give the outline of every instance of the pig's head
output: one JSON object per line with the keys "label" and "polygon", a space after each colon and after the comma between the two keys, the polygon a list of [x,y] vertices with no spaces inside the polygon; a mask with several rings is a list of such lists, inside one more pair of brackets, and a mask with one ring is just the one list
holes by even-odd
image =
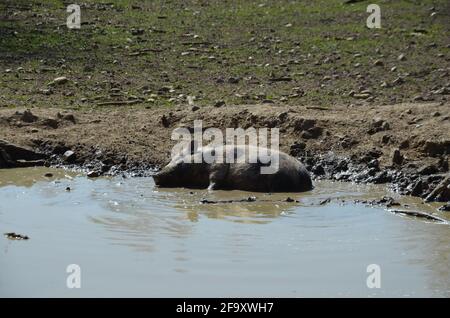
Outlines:
{"label": "pig's head", "polygon": [[175,158],[172,161],[156,174],[153,177],[156,185],[160,187],[177,187],[200,188],[206,188],[209,184],[209,168],[207,164],[201,161],[197,164],[194,160],[197,156],[201,156],[201,152],[196,154],[192,154]]}

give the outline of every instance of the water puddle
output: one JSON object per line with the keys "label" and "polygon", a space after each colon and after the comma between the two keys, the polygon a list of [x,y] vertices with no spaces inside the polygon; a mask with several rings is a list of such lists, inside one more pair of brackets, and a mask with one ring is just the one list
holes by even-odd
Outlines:
{"label": "water puddle", "polygon": [[[0,234],[13,232],[28,236],[29,240],[11,240],[2,235],[0,239],[0,297],[25,296],[37,297],[44,296],[72,297],[89,296],[155,297],[292,297],[328,296],[389,297],[450,296],[450,226],[389,213],[384,208],[352,203],[358,201],[378,199],[386,195],[393,196],[409,209],[427,212],[449,219],[444,212],[436,213],[437,204],[424,204],[416,198],[400,198],[383,187],[319,181],[313,191],[301,194],[266,194],[235,191],[216,191],[209,194],[206,190],[168,189],[154,188],[153,178],[102,178],[91,180],[78,173],[47,168],[0,170]],[[81,268],[81,288],[67,288],[67,269],[71,263]],[[380,288],[367,288],[367,268],[371,263],[380,267]],[[220,202],[213,204],[201,204],[202,199]],[[230,200],[241,200],[241,202],[221,203]],[[297,201],[286,202],[287,196]],[[330,203],[321,205],[329,197]],[[242,202],[251,197],[251,202]]]}

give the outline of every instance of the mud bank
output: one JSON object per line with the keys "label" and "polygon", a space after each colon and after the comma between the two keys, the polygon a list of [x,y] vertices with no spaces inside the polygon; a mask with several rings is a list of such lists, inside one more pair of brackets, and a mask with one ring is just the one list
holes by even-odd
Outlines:
{"label": "mud bank", "polygon": [[[11,167],[36,163],[41,164],[86,169],[91,177],[124,173],[138,176],[149,175],[169,160],[171,148],[174,143],[170,138],[173,129],[180,127],[192,128],[194,120],[203,120],[203,128],[214,127],[224,129],[228,127],[280,128],[280,149],[302,160],[316,179],[326,179],[364,183],[387,184],[402,194],[415,196],[434,201],[450,201],[449,159],[450,149],[450,119],[449,104],[426,103],[422,104],[402,104],[383,106],[344,106],[331,108],[298,106],[250,105],[193,108],[189,106],[169,109],[116,108],[96,110],[38,109],[0,109],[0,139],[5,140],[0,145],[3,155],[0,167]],[[11,146],[5,147],[7,143],[26,150],[21,158],[11,154]]]}

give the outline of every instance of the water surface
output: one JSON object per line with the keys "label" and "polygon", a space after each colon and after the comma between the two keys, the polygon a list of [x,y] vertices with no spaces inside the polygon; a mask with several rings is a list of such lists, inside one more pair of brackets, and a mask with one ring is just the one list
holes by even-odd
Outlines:
{"label": "water surface", "polygon": [[[317,182],[315,190],[302,194],[266,194],[235,191],[195,191],[184,189],[157,189],[151,178],[100,178],[92,181],[81,174],[46,168],[0,170],[0,233],[14,232],[30,236],[27,241],[11,241],[2,236],[0,240],[0,297],[26,296],[35,297],[51,296],[66,297],[111,296],[136,297],[349,297],[415,297],[419,296],[450,297],[450,227],[446,224],[439,224],[392,214],[382,208],[351,203],[356,199],[378,199],[385,195],[396,196],[383,187],[358,185],[347,183]],[[68,264],[78,264],[81,269],[81,289],[69,289],[66,284]],[[371,264],[378,264],[381,270],[381,289],[367,288],[367,268]],[[422,203],[414,198],[400,198],[401,202],[411,205],[409,209],[434,212],[439,205]],[[257,202],[200,204],[201,199],[216,200],[244,199],[255,195]],[[319,205],[321,201],[329,197],[333,199],[329,204]],[[288,196],[301,202],[283,202]],[[43,177],[50,171],[53,177]]]}

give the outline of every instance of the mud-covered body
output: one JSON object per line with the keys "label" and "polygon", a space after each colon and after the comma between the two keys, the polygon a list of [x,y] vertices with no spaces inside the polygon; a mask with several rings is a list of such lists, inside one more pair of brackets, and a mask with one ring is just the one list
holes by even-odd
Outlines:
{"label": "mud-covered body", "polygon": [[[258,160],[253,163],[249,162],[248,157],[248,151],[249,147],[241,146],[220,146],[213,149],[214,152],[219,152],[224,154],[224,158],[223,163],[208,163],[203,160],[205,155],[211,154],[211,148],[203,148],[194,153],[179,157],[174,159],[157,174],[153,177],[158,186],[165,187],[208,188],[213,189],[236,190],[263,192],[300,192],[312,189],[312,182],[309,174],[305,167],[297,160],[285,153],[273,150],[267,150],[278,162],[276,172],[265,174],[261,172],[261,168],[266,167],[271,163],[262,163]],[[234,163],[229,163],[225,158],[230,154],[235,157]],[[247,155],[245,162],[239,160],[243,155]]]}

